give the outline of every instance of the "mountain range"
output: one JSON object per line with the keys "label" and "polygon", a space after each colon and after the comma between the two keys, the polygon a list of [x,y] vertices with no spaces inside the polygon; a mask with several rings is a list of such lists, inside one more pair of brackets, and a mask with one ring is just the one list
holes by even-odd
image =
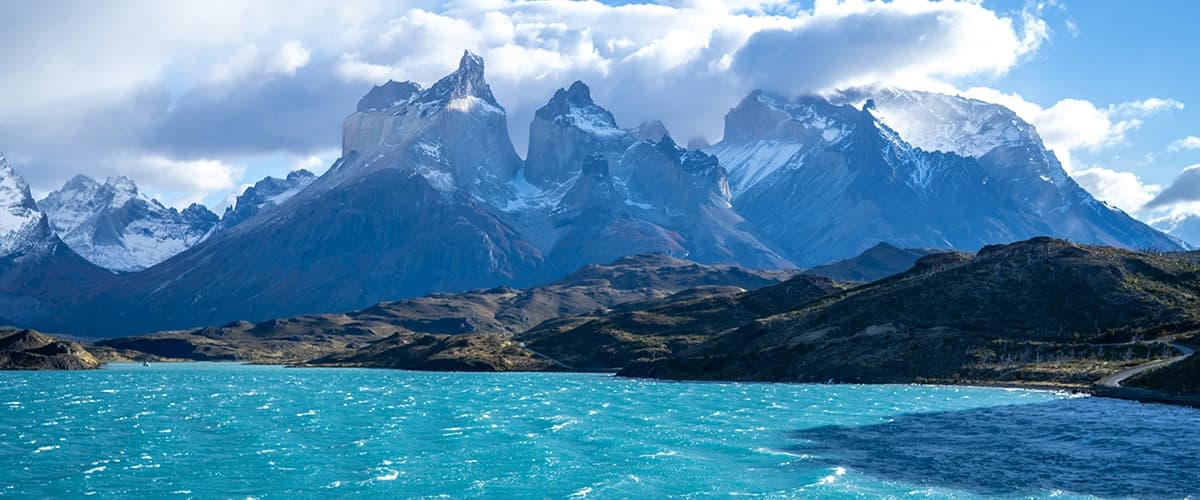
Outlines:
{"label": "mountain range", "polygon": [[177,212],[139,194],[131,181],[113,178],[102,184],[78,177],[37,206],[12,168],[0,169],[0,186],[15,186],[0,202],[13,217],[0,220],[6,234],[0,246],[6,255],[53,255],[55,259],[27,260],[11,273],[71,276],[71,280],[24,284],[0,268],[0,283],[17,283],[4,289],[0,316],[19,325],[97,337],[360,309],[385,300],[506,285],[521,287],[552,282],[582,267],[650,251],[709,264],[733,264],[756,268],[808,267],[854,256],[884,241],[899,247],[967,250],[1044,235],[1129,248],[1181,250],[1184,244],[1093,198],[1068,176],[1031,126],[1001,106],[953,96],[888,89],[856,89],[829,96],[782,97],[756,90],[727,114],[723,141],[700,150],[680,147],[660,122],[624,129],[580,81],[556,92],[530,123],[529,149],[522,160],[510,141],[506,112],[486,84],[483,59],[465,52],[456,70],[427,88],[412,82],[389,82],[371,89],[344,123],[342,156],[320,177],[300,173],[255,184],[220,219],[200,206]]}

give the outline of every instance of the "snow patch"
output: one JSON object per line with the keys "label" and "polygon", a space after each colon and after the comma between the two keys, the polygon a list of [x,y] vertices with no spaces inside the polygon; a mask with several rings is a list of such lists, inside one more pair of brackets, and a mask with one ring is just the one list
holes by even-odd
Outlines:
{"label": "snow patch", "polygon": [[805,147],[800,144],[791,142],[771,141],[756,141],[751,143],[722,145],[713,149],[711,153],[718,157],[720,165],[724,166],[727,171],[733,196],[736,197],[784,166],[801,164],[804,156],[796,157]]}
{"label": "snow patch", "polygon": [[465,113],[469,113],[477,111],[490,114],[497,114],[504,115],[503,109],[484,100],[474,96],[466,96],[458,98],[452,99],[445,105],[447,110]]}
{"label": "snow patch", "polygon": [[627,132],[617,127],[608,114],[601,108],[595,106],[579,107],[572,106],[568,113],[561,118],[580,130],[596,136],[626,136]]}
{"label": "snow patch", "polygon": [[514,193],[514,197],[506,202],[501,209],[510,213],[519,211],[544,209],[558,205],[562,199],[580,176],[577,174],[561,184],[545,189],[540,188],[528,182],[523,168],[518,171],[514,179],[507,184],[510,190]]}

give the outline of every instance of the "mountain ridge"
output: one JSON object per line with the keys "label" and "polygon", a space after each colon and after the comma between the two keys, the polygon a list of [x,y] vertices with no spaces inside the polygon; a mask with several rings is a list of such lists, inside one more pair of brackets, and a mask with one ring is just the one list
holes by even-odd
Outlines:
{"label": "mountain ridge", "polygon": [[[495,286],[527,286],[554,281],[580,267],[640,252],[662,252],[707,263],[779,268],[817,265],[851,257],[884,240],[901,247],[967,250],[1042,235],[1141,248],[1183,249],[1177,241],[1097,201],[1070,179],[1030,126],[1002,107],[936,94],[874,92],[854,106],[850,96],[785,98],[755,90],[727,114],[725,139],[703,151],[680,147],[659,121],[626,130],[581,81],[556,91],[531,124],[529,158],[521,160],[510,141],[506,111],[490,90],[481,57],[465,51],[455,70],[427,88],[412,82],[389,82],[370,89],[343,125],[343,155],[320,177],[295,176],[248,190],[229,214],[233,217],[246,200],[243,218],[155,266],[83,290],[61,290],[55,301],[65,313],[29,326],[63,328],[89,335],[113,335],[357,309],[383,300]],[[936,120],[958,120],[963,130],[984,131],[978,141],[961,143],[930,133]],[[932,118],[916,112],[926,107],[962,111],[962,116]],[[929,152],[904,139],[906,129],[925,146],[949,150]]]}

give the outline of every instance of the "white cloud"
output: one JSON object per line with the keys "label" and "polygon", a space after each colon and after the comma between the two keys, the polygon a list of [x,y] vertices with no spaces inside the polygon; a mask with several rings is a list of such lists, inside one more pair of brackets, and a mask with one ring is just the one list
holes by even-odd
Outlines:
{"label": "white cloud", "polygon": [[[756,85],[795,93],[877,81],[900,84],[1004,73],[1036,51],[1050,34],[1038,6],[1006,16],[973,1],[819,1],[809,9],[778,0],[691,0],[661,4],[499,0],[315,1],[310,2],[213,0],[199,4],[151,3],[116,0],[100,5],[44,2],[0,4],[7,28],[0,31],[0,66],[14,70],[0,73],[0,136],[16,144],[5,145],[56,169],[99,170],[126,155],[155,158],[206,157],[238,162],[239,155],[255,154],[244,143],[219,151],[226,137],[211,130],[211,123],[248,123],[261,130],[277,153],[304,155],[337,144],[337,137],[310,137],[314,128],[287,124],[327,122],[334,128],[354,103],[282,109],[287,100],[308,102],[331,94],[312,82],[334,75],[346,89],[396,79],[430,83],[453,68],[464,48],[484,55],[494,92],[510,113],[510,129],[520,150],[533,112],[559,87],[581,78],[593,85],[593,95],[628,127],[646,119],[663,119],[677,136],[720,138],[723,114]],[[293,87],[270,87],[280,98],[244,114],[204,116],[196,130],[162,126],[162,114],[190,114],[205,106],[183,106],[179,98],[193,93],[236,99],[263,82],[296,82]],[[163,169],[209,178],[190,183],[200,194],[220,169],[180,169],[162,165]],[[46,182],[75,173],[58,171],[40,177]],[[27,54],[61,54],[32,63]],[[85,126],[119,121],[123,127]],[[214,97],[202,103],[233,105]],[[163,141],[183,142],[182,147],[164,146]],[[229,93],[206,93],[210,86]],[[187,123],[190,115],[171,119]]]}
{"label": "white cloud", "polygon": [[1167,111],[1175,111],[1184,109],[1185,105],[1181,102],[1173,99],[1164,99],[1155,97],[1151,97],[1140,101],[1136,101],[1118,104],[1109,107],[1109,113],[1113,115],[1126,116],[1142,116]]}
{"label": "white cloud", "polygon": [[991,88],[975,87],[962,92],[965,96],[1004,105],[1035,126],[1047,147],[1053,150],[1068,171],[1074,169],[1072,151],[1079,150],[1097,151],[1124,142],[1128,133],[1142,126],[1142,118],[1157,113],[1183,109],[1183,104],[1173,99],[1151,98],[1101,107],[1089,101],[1069,98],[1061,100],[1047,108],[1027,100],[1019,94],[1002,92]]}
{"label": "white cloud", "polygon": [[294,76],[296,71],[308,64],[312,53],[299,41],[293,40],[285,43],[275,51],[266,51],[253,44],[248,44],[241,47],[228,59],[213,66],[208,77],[208,82],[214,84],[227,84],[250,77]]}
{"label": "white cloud", "polygon": [[292,40],[285,43],[276,54],[273,61],[273,69],[282,74],[290,76],[294,75],[297,70],[308,64],[311,56],[311,52],[303,46],[301,42],[296,40]]}
{"label": "white cloud", "polygon": [[1002,17],[976,3],[960,2],[933,3],[929,2],[818,2],[811,16],[797,18],[787,28],[758,32],[738,53],[737,68],[757,86],[790,92],[817,90],[882,82],[905,86],[912,81],[983,74],[1002,74],[1018,63],[1021,57],[1036,50],[1049,33],[1046,23],[1028,11],[1022,14],[1021,29],[1017,29],[1013,19]]}
{"label": "white cloud", "polygon": [[292,163],[292,170],[303,169],[319,175],[325,171],[341,153],[340,149],[329,149],[309,155],[294,157]]}
{"label": "white cloud", "polygon": [[1039,47],[1050,34],[1047,25],[1030,9],[1015,18],[1002,16],[974,2],[937,2],[922,0],[887,2],[817,2],[809,11],[777,1],[692,1],[665,5],[649,4],[607,5],[597,2],[524,2],[505,0],[463,0],[441,12],[417,8],[391,20],[373,42],[342,51],[336,71],[342,79],[377,84],[388,79],[410,79],[427,85],[453,68],[463,48],[482,54],[487,62],[489,79],[499,100],[509,110],[511,128],[519,149],[523,144],[527,120],[555,89],[579,78],[592,83],[594,96],[627,126],[649,119],[662,119],[678,136],[719,138],[724,113],[751,89],[760,87],[788,93],[811,92],[841,86],[882,81],[897,83],[1005,72]]}
{"label": "white cloud", "polygon": [[387,65],[365,62],[362,55],[357,52],[343,53],[335,69],[338,76],[346,80],[379,83],[392,79],[403,79],[402,72],[398,69]]}
{"label": "white cloud", "polygon": [[150,155],[133,160],[122,170],[142,184],[154,191],[162,191],[180,194],[171,200],[163,200],[174,206],[181,208],[200,202],[212,195],[226,192],[236,187],[244,175],[246,168],[211,159],[187,160],[178,160],[156,155]]}
{"label": "white cloud", "polygon": [[1167,151],[1173,153],[1183,151],[1200,149],[1200,137],[1192,136],[1188,136],[1171,142],[1167,147]]}
{"label": "white cloud", "polygon": [[1200,164],[1184,168],[1171,184],[1164,189],[1152,200],[1148,202],[1147,208],[1158,210],[1171,210],[1179,208],[1193,209],[1200,201]]}
{"label": "white cloud", "polygon": [[1129,213],[1138,212],[1162,190],[1162,186],[1153,184],[1146,184],[1132,172],[1122,172],[1100,167],[1094,166],[1085,169],[1073,171],[1071,175],[1078,183],[1098,199],[1117,207]]}

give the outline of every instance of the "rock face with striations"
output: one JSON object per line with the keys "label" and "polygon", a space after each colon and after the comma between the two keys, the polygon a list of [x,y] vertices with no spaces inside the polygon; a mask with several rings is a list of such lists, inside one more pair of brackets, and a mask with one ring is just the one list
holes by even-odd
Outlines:
{"label": "rock face with striations", "polygon": [[[497,200],[507,195],[502,186],[516,176],[522,164],[510,141],[505,110],[495,99],[484,77],[484,62],[479,56],[465,52],[457,70],[424,90],[412,82],[392,85],[393,90],[376,90],[359,107],[363,109],[350,116],[344,125],[343,159],[354,158],[335,165],[331,177],[356,176],[373,170],[393,168],[398,164],[406,165],[423,177],[437,190],[447,192],[459,190],[491,200]],[[378,102],[390,103],[389,108],[378,107]]]}
{"label": "rock face with striations", "polygon": [[477,56],[465,54],[458,69],[428,89],[406,94],[397,92],[380,102],[391,103],[385,110],[368,103],[347,119],[344,155],[326,174],[275,207],[259,214],[156,267],[121,280],[99,298],[81,305],[83,313],[108,315],[111,319],[96,323],[80,333],[107,335],[222,324],[238,319],[259,320],[308,313],[353,310],[387,299],[397,299],[437,291],[454,291],[508,284],[528,284],[536,279],[544,257],[499,216],[488,200],[505,198],[519,162],[508,139],[503,108],[496,103],[483,79],[483,63]]}
{"label": "rock face with striations", "polygon": [[[1087,242],[1139,248],[1181,249],[1181,243],[1092,198],[1066,174],[1052,153],[1045,149],[1033,128],[1002,107],[953,96],[879,91],[831,101],[819,97],[783,98],[763,92],[752,93],[727,115],[725,139],[710,150],[729,171],[735,208],[799,265],[814,265],[857,254],[881,240],[902,246],[973,250],[985,245],[1047,235]],[[847,103],[864,101],[860,109]]]}
{"label": "rock face with striations", "polygon": [[[1032,128],[1003,107],[957,97],[874,89],[821,97],[784,98],[754,91],[727,115],[724,140],[702,151],[679,147],[659,121],[626,130],[581,81],[555,92],[531,124],[528,160],[518,157],[509,138],[506,113],[486,83],[483,59],[467,52],[454,71],[427,88],[412,82],[390,82],[371,89],[344,123],[342,156],[319,179],[297,174],[285,180],[269,179],[248,190],[218,229],[201,242],[145,271],[91,281],[86,270],[62,274],[23,274],[24,279],[49,276],[82,280],[88,287],[62,286],[54,295],[34,287],[0,295],[0,315],[14,321],[42,318],[25,326],[105,336],[347,310],[429,293],[551,282],[581,267],[643,252],[657,252],[705,263],[765,268],[808,266],[849,258],[884,240],[899,247],[976,250],[985,245],[1047,235],[1127,247],[1179,250],[1183,244],[1095,200],[1069,178]],[[62,226],[75,227],[88,211],[64,213]],[[87,230],[88,234],[118,235],[128,250],[129,232]],[[198,207],[177,215],[204,220]],[[34,238],[49,249],[57,238]]]}
{"label": "rock face with striations", "polygon": [[584,83],[576,81],[567,90],[559,89],[545,106],[538,110],[530,127],[530,139],[524,174],[529,182],[540,186],[561,183],[580,173],[581,168],[588,156],[599,155],[612,164],[635,139],[627,131],[620,129],[611,113],[593,102],[589,89]]}
{"label": "rock face with striations", "polygon": [[[592,100],[587,85],[576,81],[566,90],[560,89],[539,112],[531,127],[530,155],[524,172],[530,183],[545,186],[538,193],[564,192],[553,203],[549,212],[556,237],[544,246],[551,268],[563,274],[583,265],[611,261],[625,255],[646,252],[658,252],[708,263],[734,263],[751,267],[793,267],[759,239],[741,217],[731,210],[725,172],[711,155],[679,148],[664,130],[653,140],[638,138],[637,132],[621,129],[608,111]],[[544,213],[545,207],[535,207],[534,217]],[[648,136],[655,136],[652,126],[645,126]]]}
{"label": "rock face with striations", "polygon": [[268,177],[258,182],[244,191],[242,195],[237,197],[235,205],[227,208],[218,225],[218,230],[224,230],[237,226],[262,212],[274,208],[295,195],[312,183],[317,177],[310,172],[302,169],[291,172],[283,179]]}
{"label": "rock face with striations", "polygon": [[103,184],[82,175],[74,178],[39,202],[38,207],[47,214],[52,229],[76,252],[98,266],[117,272],[133,272],[155,265],[204,240],[217,225],[218,217],[202,205],[194,204],[182,211],[166,207],[156,200],[141,193],[133,181],[125,177],[108,178]]}

